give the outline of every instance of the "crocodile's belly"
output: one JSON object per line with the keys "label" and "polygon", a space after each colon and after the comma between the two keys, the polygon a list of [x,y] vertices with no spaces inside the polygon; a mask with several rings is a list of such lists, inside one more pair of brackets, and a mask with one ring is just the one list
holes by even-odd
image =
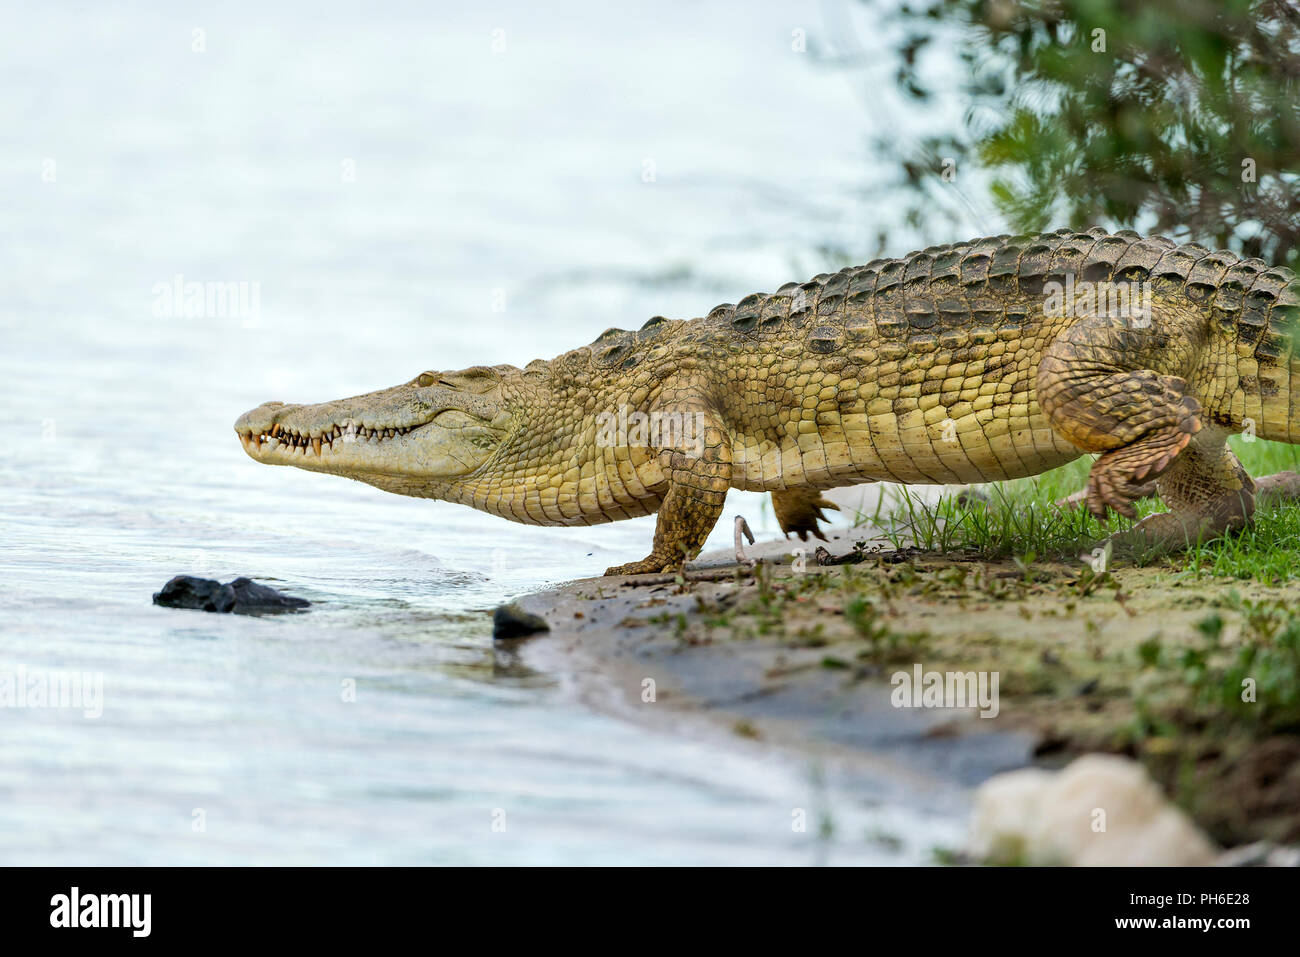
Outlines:
{"label": "crocodile's belly", "polygon": [[1035,475],[1071,461],[1083,453],[1055,434],[1033,398],[1021,393],[1016,403],[1009,392],[1007,401],[986,403],[951,414],[938,404],[922,410],[916,402],[892,400],[801,416],[773,434],[741,429],[733,433],[734,486],[749,490],[766,491],[801,485],[829,488],[874,480],[916,484],[982,483]]}

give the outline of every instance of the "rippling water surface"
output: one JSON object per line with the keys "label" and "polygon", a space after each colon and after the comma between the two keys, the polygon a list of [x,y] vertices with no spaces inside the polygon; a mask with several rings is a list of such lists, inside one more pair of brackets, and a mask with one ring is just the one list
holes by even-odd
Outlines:
{"label": "rippling water surface", "polygon": [[[836,863],[919,860],[958,833],[952,815],[822,787],[806,763],[727,748],[689,734],[668,738],[580,707],[546,674],[531,673],[492,647],[487,610],[505,598],[643,556],[652,520],[575,530],[524,528],[453,505],[396,497],[340,479],[253,464],[230,429],[237,414],[265,400],[320,401],[391,385],[424,370],[549,357],[657,313],[683,317],[819,270],[818,243],[864,244],[880,222],[856,196],[867,121],[854,86],[790,49],[796,29],[815,35],[830,4],[745,4],[644,4],[298,6],[36,5],[0,36],[1,117],[10,145],[0,156],[8,268],[0,272],[0,424],[8,441],[0,466],[0,672],[102,674],[103,716],[36,708],[0,710],[0,859],[7,863]],[[154,608],[148,596],[176,573],[258,577],[317,603],[309,614],[267,619]],[[156,285],[184,281],[257,283],[258,311],[242,318],[158,316]],[[793,807],[831,816],[834,836],[792,832]],[[881,831],[903,838],[901,849],[866,838]],[[733,494],[754,521],[758,500]]]}

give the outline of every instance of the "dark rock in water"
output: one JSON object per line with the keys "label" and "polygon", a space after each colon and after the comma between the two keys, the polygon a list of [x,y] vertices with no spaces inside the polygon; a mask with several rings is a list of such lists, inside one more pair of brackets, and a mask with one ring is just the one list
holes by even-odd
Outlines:
{"label": "dark rock in water", "polygon": [[493,620],[493,639],[507,639],[518,638],[551,630],[544,618],[523,610],[515,603],[500,605],[495,610]]}
{"label": "dark rock in water", "polygon": [[226,613],[231,611],[236,603],[233,588],[210,579],[204,579],[191,576],[176,576],[163,586],[161,591],[153,595],[153,603],[161,606],[202,610],[210,612]]}
{"label": "dark rock in water", "polygon": [[257,614],[296,611],[311,606],[306,600],[282,594],[271,587],[256,583],[245,577],[237,578],[224,585],[215,580],[182,575],[174,577],[157,593],[153,594],[153,603],[165,607],[195,609],[218,613]]}
{"label": "dark rock in water", "polygon": [[274,611],[295,610],[311,606],[307,600],[283,594],[268,586],[256,583],[244,576],[231,581],[228,586],[234,591],[235,600],[234,613],[256,613]]}

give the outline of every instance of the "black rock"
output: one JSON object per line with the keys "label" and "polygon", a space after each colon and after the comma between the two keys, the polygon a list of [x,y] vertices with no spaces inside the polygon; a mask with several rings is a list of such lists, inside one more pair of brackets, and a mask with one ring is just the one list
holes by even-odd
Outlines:
{"label": "black rock", "polygon": [[214,580],[182,575],[175,577],[165,584],[160,592],[153,594],[153,603],[161,606],[202,610],[216,613],[257,614],[295,611],[311,606],[306,600],[282,594],[269,586],[258,584],[245,577],[237,578],[225,585]]}
{"label": "black rock", "polygon": [[545,620],[539,616],[525,611],[515,603],[500,605],[495,610],[493,620],[493,639],[508,639],[519,638],[551,630]]}
{"label": "black rock", "polygon": [[235,597],[234,613],[249,613],[286,610],[294,610],[309,607],[311,602],[293,596],[285,595],[270,587],[256,583],[245,577],[239,577],[227,585],[233,590]]}
{"label": "black rock", "polygon": [[235,604],[235,595],[232,587],[210,579],[204,579],[191,576],[176,576],[164,585],[161,591],[153,595],[153,603],[161,606],[202,610],[210,612],[226,613],[231,611]]}

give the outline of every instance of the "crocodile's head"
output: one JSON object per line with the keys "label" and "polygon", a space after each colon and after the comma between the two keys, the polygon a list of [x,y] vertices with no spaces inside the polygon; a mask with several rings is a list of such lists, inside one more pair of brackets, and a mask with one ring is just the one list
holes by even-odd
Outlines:
{"label": "crocodile's head", "polygon": [[501,368],[475,367],[457,372],[425,372],[405,384],[369,394],[312,405],[269,402],[241,415],[234,428],[248,455],[263,464],[284,465],[341,475],[401,494],[443,498],[459,482],[479,470],[514,429],[504,390]]}

